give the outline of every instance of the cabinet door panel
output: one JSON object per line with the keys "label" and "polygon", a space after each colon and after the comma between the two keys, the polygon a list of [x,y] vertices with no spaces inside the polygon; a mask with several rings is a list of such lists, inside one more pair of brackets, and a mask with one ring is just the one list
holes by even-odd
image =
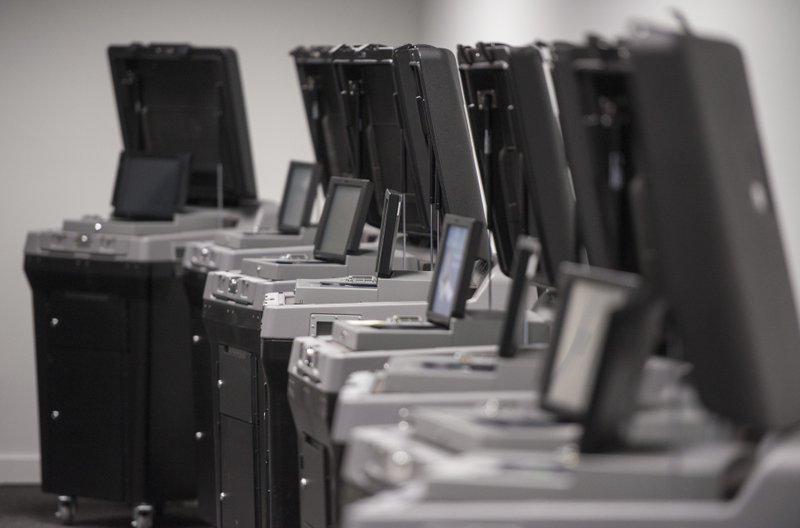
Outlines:
{"label": "cabinet door panel", "polygon": [[254,425],[226,416],[220,416],[220,438],[221,458],[220,462],[221,478],[221,488],[224,496],[220,505],[222,528],[256,528],[256,511],[255,452],[253,436],[254,432]]}

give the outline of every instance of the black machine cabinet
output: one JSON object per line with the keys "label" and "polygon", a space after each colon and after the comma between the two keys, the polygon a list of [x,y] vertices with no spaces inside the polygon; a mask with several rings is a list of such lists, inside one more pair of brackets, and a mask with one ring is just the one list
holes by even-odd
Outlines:
{"label": "black machine cabinet", "polygon": [[288,405],[286,372],[292,340],[273,340],[262,344],[260,334],[262,310],[249,307],[233,307],[207,300],[204,304],[204,319],[212,350],[211,356],[218,389],[213,399],[214,431],[219,448],[216,455],[218,496],[217,523],[218,528],[293,527],[299,524],[299,504],[297,481],[297,441]]}
{"label": "black machine cabinet", "polygon": [[[288,382],[289,399],[298,433],[299,449],[299,460],[301,484],[300,497],[304,521],[303,528],[324,528],[337,525],[338,505],[347,502],[338,474],[343,453],[342,446],[335,442],[330,434],[338,394],[325,392],[306,384],[300,383],[291,375]],[[319,428],[318,424],[327,424]],[[314,420],[308,418],[314,416]]]}
{"label": "black machine cabinet", "polygon": [[212,392],[208,389],[217,379],[211,374],[215,371],[209,348],[209,340],[203,320],[203,295],[207,274],[204,270],[183,268],[183,279],[189,304],[191,335],[191,351],[194,409],[193,413],[197,460],[196,466],[198,507],[201,518],[212,524],[216,519],[216,502],[217,498],[215,464],[207,462],[214,459],[214,443],[213,432],[214,428]]}
{"label": "black machine cabinet", "polygon": [[42,462],[42,487],[45,492],[121,501],[132,505],[193,498],[195,494],[191,380],[183,374],[189,370],[189,321],[186,297],[174,263],[141,263],[80,260],[28,255],[24,266],[33,290]]}

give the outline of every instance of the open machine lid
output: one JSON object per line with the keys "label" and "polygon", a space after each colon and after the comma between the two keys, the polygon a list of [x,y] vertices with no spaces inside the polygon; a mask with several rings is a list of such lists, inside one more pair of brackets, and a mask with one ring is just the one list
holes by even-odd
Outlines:
{"label": "open machine lid", "polygon": [[[405,137],[417,174],[423,175],[417,179],[433,190],[433,201],[438,204],[441,215],[452,214],[473,218],[485,226],[485,214],[477,166],[465,110],[465,105],[454,55],[449,50],[426,45],[405,45],[394,50],[394,69],[397,91],[398,108],[403,120]],[[491,249],[485,229],[477,251],[477,258],[488,268],[491,262]],[[435,176],[431,186],[431,173]]]}
{"label": "open machine lid", "polygon": [[341,104],[345,114],[354,163],[354,176],[371,180],[374,185],[374,204],[367,219],[370,224],[379,226],[386,189],[405,193],[406,233],[413,237],[427,237],[429,233],[427,190],[420,180],[418,166],[414,162],[405,141],[395,99],[395,88],[392,68],[393,48],[376,44],[370,44],[356,47],[341,46],[333,53]]}
{"label": "open machine lid", "polygon": [[327,192],[330,177],[353,177],[353,162],[343,108],[339,100],[339,95],[332,58],[336,48],[331,46],[316,46],[304,47],[294,48],[291,53],[295,61],[307,119],[317,162],[322,166],[321,183],[324,192]]}
{"label": "open machine lid", "polygon": [[358,251],[361,237],[372,194],[372,183],[362,179],[334,177],[331,181],[314,244],[314,257],[324,261],[344,263],[348,254]]}
{"label": "open machine lid", "polygon": [[800,365],[800,331],[796,306],[768,174],[762,151],[744,60],[740,49],[732,42],[642,25],[625,45],[631,64],[630,84],[635,113],[636,135],[642,139],[642,170],[648,184],[648,211],[652,220],[661,289],[668,302],[684,355],[693,365],[692,374],[701,400],[715,412],[736,423],[758,429],[796,427],[800,421],[800,384],[796,383]]}
{"label": "open machine lid", "polygon": [[505,274],[509,274],[518,236],[526,233],[538,237],[542,252],[537,282],[555,286],[560,262],[576,260],[575,227],[575,201],[567,167],[563,141],[553,109],[540,50],[534,46],[513,47],[497,43],[480,43],[475,46],[459,46],[459,63],[472,130],[472,135],[492,216],[494,238],[500,265]]}
{"label": "open machine lid", "polygon": [[651,275],[642,256],[648,255],[643,220],[637,219],[635,205],[640,189],[636,182],[638,175],[638,136],[632,132],[631,101],[628,77],[629,72],[624,50],[614,43],[592,38],[587,43],[578,45],[556,41],[552,47],[552,80],[559,107],[559,117],[579,210],[577,217],[580,240],[591,265]]}
{"label": "open machine lid", "polygon": [[246,119],[244,100],[236,53],[231,48],[197,48],[184,44],[156,44],[144,45],[136,43],[129,45],[114,45],[109,47],[108,52],[125,151],[160,155],[191,154],[187,203],[191,205],[211,205],[217,203],[220,171],[222,178],[222,194],[225,205],[236,205],[257,198]]}

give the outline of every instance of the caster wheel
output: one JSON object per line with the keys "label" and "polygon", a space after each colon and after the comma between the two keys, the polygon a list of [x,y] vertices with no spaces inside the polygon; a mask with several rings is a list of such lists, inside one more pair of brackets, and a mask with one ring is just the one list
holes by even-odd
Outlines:
{"label": "caster wheel", "polygon": [[131,526],[134,528],[153,528],[154,513],[154,509],[152,505],[146,504],[140,504],[133,509]]}
{"label": "caster wheel", "polygon": [[75,498],[70,496],[59,496],[57,500],[57,508],[54,516],[64,525],[69,525],[73,523],[75,518],[77,502]]}

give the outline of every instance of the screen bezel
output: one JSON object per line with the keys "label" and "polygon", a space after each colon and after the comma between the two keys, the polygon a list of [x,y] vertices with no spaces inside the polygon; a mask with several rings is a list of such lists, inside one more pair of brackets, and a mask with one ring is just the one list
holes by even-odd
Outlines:
{"label": "screen bezel", "polygon": [[462,317],[464,313],[470,281],[481,238],[481,230],[484,224],[472,218],[449,214],[445,216],[436,262],[441,263],[446,247],[447,236],[451,227],[463,227],[467,229],[466,241],[464,251],[464,263],[456,282],[457,287],[452,312],[448,315],[440,314],[432,309],[434,302],[442,267],[437,265],[433,275],[429,290],[426,317],[428,321],[443,326],[449,327],[450,319],[456,317]]}
{"label": "screen bezel", "polygon": [[[113,215],[118,218],[122,218],[134,220],[170,221],[174,218],[174,214],[179,211],[186,205],[188,192],[191,154],[164,154],[123,150],[120,155],[112,198]],[[123,201],[124,184],[123,179],[124,169],[129,160],[142,159],[177,162],[178,166],[178,172],[176,180],[175,199],[172,210],[169,214],[163,214],[130,210],[121,205]],[[135,174],[129,174],[128,178],[135,178]]]}
{"label": "screen bezel", "polygon": [[593,388],[588,412],[582,422],[583,433],[579,445],[582,452],[604,452],[615,448],[624,443],[623,435],[624,425],[637,408],[639,389],[642,379],[642,372],[648,359],[657,348],[663,335],[663,324],[666,312],[666,304],[662,299],[648,295],[645,290],[636,291],[625,305],[611,314],[606,339],[605,350],[598,365],[597,380]]}
{"label": "screen bezel", "polygon": [[516,337],[517,326],[523,312],[521,305],[525,297],[524,293],[528,287],[531,277],[527,276],[530,259],[533,255],[541,255],[541,244],[535,239],[524,235],[519,237],[515,245],[514,258],[511,270],[511,285],[506,310],[506,314],[501,333],[498,352],[499,357],[508,358],[515,357],[517,348]]}
{"label": "screen bezel", "polygon": [[[296,234],[300,232],[301,228],[309,225],[310,218],[317,192],[321,176],[321,165],[317,163],[304,162],[293,160],[290,163],[278,216],[278,229],[281,233],[292,234]],[[283,219],[288,200],[292,187],[292,181],[296,174],[296,169],[310,169],[311,173],[310,187],[306,191],[306,195],[303,201],[303,208],[299,227],[284,223]]]}
{"label": "screen bezel", "polygon": [[[313,256],[319,260],[341,263],[345,263],[347,254],[358,250],[361,236],[368,211],[372,190],[372,183],[365,179],[333,177],[330,182],[324,208],[315,238]],[[334,201],[333,199],[338,187],[353,187],[359,190],[358,206],[354,212],[349,230],[345,252],[341,254],[324,252],[320,249],[329,219],[330,211]]]}
{"label": "screen bezel", "polygon": [[393,258],[400,221],[400,213],[402,193],[388,189],[385,192],[382,215],[381,228],[379,237],[378,252],[375,271],[377,277],[384,278],[391,277],[393,272]]}
{"label": "screen bezel", "polygon": [[[561,286],[559,290],[561,297],[550,343],[544,365],[540,394],[540,407],[566,421],[583,423],[592,412],[592,403],[598,388],[602,386],[609,373],[603,367],[606,354],[606,346],[615,315],[631,303],[635,292],[641,287],[642,281],[638,275],[566,262],[560,266]],[[553,370],[562,334],[563,326],[573,288],[579,282],[613,287],[624,291],[627,296],[621,307],[611,312],[600,343],[601,352],[588,393],[590,398],[583,411],[576,411],[549,400],[547,396],[553,380]]]}

